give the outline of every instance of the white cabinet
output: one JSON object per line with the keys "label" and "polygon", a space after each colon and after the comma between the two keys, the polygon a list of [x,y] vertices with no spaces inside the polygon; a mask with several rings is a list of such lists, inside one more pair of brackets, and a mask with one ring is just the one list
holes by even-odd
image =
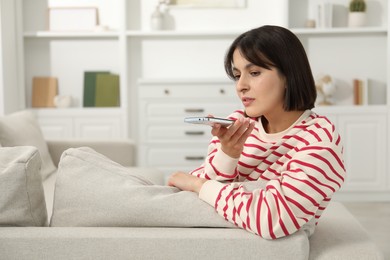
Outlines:
{"label": "white cabinet", "polygon": [[347,172],[347,176],[345,188],[346,191],[384,191],[386,188],[387,167],[386,166],[388,159],[386,155],[387,137],[387,118],[386,114],[379,114],[378,113],[365,115],[348,115],[340,114],[338,121],[341,131],[340,133],[344,140],[345,148],[345,159]]}
{"label": "white cabinet", "polygon": [[[319,107],[315,109],[318,113],[328,116],[335,124],[342,138],[344,145],[345,164],[347,173],[346,181],[343,187],[335,197],[348,200],[390,200],[390,177],[389,172],[390,166],[388,158],[390,143],[389,137],[390,121],[389,105],[390,95],[389,85],[390,79],[389,69],[390,65],[390,44],[388,32],[389,24],[388,16],[390,8],[388,1],[383,0],[373,1],[367,1],[367,23],[365,27],[348,28],[348,0],[331,0],[326,2],[333,4],[333,12],[332,27],[323,28],[305,28],[306,21],[315,17],[315,7],[321,1],[301,0],[289,1],[289,26],[302,42],[305,48],[312,67],[313,74],[316,78],[322,75],[328,74],[332,77],[336,87],[336,92],[333,98],[334,105],[327,107]],[[353,79],[359,79],[363,81],[368,104],[359,106],[353,105]]]}
{"label": "white cabinet", "polygon": [[211,129],[209,126],[184,123],[184,118],[191,116],[206,116],[210,114],[217,116],[225,117],[241,107],[235,92],[235,88],[233,82],[226,80],[195,80],[189,81],[160,79],[162,80],[139,80],[139,110],[140,114],[139,119],[139,164],[142,166],[151,166],[159,168],[167,174],[180,170],[185,171],[189,171],[200,165],[204,160],[207,153],[207,145],[211,138]]}
{"label": "white cabinet", "polygon": [[123,116],[117,109],[100,109],[98,115],[95,109],[84,109],[81,114],[79,109],[34,109],[32,110],[37,117],[43,133],[44,137],[48,139],[80,138],[83,139],[119,139],[126,134],[122,132],[124,128],[122,124]]}
{"label": "white cabinet", "polygon": [[388,119],[387,108],[383,106],[367,106],[355,107],[351,106],[349,107],[320,107],[315,109],[315,112],[328,117],[335,125],[342,138],[342,142],[344,146],[344,154],[345,166],[347,174],[344,185],[336,197],[348,200],[385,200],[389,198],[388,155],[387,151],[388,143]]}

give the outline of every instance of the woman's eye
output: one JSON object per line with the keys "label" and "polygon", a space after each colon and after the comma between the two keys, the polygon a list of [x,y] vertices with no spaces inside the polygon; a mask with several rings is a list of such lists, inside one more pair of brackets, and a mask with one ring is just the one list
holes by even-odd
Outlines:
{"label": "woman's eye", "polygon": [[256,71],[254,72],[249,73],[252,75],[250,76],[259,76],[260,74],[260,72]]}
{"label": "woman's eye", "polygon": [[241,75],[233,75],[234,80],[239,80],[240,76]]}

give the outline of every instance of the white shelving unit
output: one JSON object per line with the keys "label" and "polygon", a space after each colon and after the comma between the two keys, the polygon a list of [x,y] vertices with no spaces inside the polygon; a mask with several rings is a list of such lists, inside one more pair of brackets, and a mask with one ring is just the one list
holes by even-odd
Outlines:
{"label": "white shelving unit", "polygon": [[[50,6],[55,6],[60,1],[49,1],[43,0],[31,1],[19,0],[15,2],[19,10],[16,16],[21,24],[21,41],[23,62],[20,67],[20,81],[24,87],[26,95],[25,102],[27,108],[31,108],[31,100],[32,78],[36,76],[50,76],[58,78],[60,95],[70,95],[73,99],[72,107],[64,109],[51,108],[37,109],[32,109],[37,115],[46,138],[123,138],[128,136],[127,121],[128,96],[127,91],[126,61],[123,57],[126,52],[123,34],[125,27],[124,17],[126,1],[117,1],[108,5],[103,1],[96,1],[92,4],[98,5],[100,18],[112,29],[108,31],[84,32],[65,32],[47,31],[47,11]],[[83,108],[83,81],[84,71],[109,71],[120,75],[120,106],[111,108]],[[114,19],[114,14],[120,14],[118,19]],[[81,6],[88,4],[80,2]],[[105,11],[109,8],[111,13]]]}
{"label": "white shelving unit", "polygon": [[[124,137],[135,139],[139,146],[138,163],[143,166],[156,166],[168,172],[176,169],[175,161],[158,163],[162,157],[154,151],[161,151],[169,145],[169,149],[197,154],[207,148],[207,138],[200,138],[197,148],[191,149],[188,145],[194,140],[162,136],[156,138],[154,130],[169,127],[169,122],[177,126],[172,133],[181,134],[176,130],[186,127],[176,120],[187,114],[163,115],[164,121],[149,113],[150,105],[159,104],[159,111],[171,111],[173,105],[200,103],[206,107],[212,103],[219,107],[234,102],[234,95],[228,91],[230,85],[223,68],[223,59],[225,51],[234,38],[244,31],[265,24],[277,24],[288,27],[300,38],[306,49],[311,63],[314,75],[329,74],[334,78],[338,88],[335,106],[315,108],[320,113],[329,116],[336,124],[344,139],[348,180],[340,196],[344,199],[389,199],[390,185],[388,154],[390,150],[390,139],[388,135],[390,127],[390,92],[389,87],[390,49],[388,16],[390,7],[386,0],[370,1],[368,8],[368,27],[348,28],[345,22],[347,0],[331,0],[337,7],[333,28],[304,28],[305,21],[310,17],[311,5],[320,0],[276,0],[271,2],[264,0],[247,0],[247,8],[238,10],[204,10],[177,8],[170,10],[170,31],[150,31],[148,21],[157,1],[125,0],[112,1],[92,0],[83,3],[98,5],[103,25],[108,25],[112,30],[105,32],[48,32],[46,22],[47,0],[4,0],[2,5],[14,15],[17,45],[11,48],[17,62],[14,81],[7,79],[1,91],[4,99],[11,97],[12,102],[4,102],[3,114],[16,109],[30,108],[32,76],[58,76],[60,94],[72,95],[76,101],[73,108],[65,109],[34,109],[39,119],[47,137],[117,138]],[[109,70],[120,75],[121,106],[116,108],[83,108],[81,104],[82,96],[82,76],[84,70]],[[370,79],[375,96],[373,104],[362,106],[352,106],[352,78]],[[231,94],[208,98],[209,91],[205,86],[211,89],[223,89]],[[173,97],[166,94],[153,96],[164,88],[179,94]],[[200,162],[187,162],[182,166],[187,170]],[[13,35],[2,28],[3,46],[6,36]],[[219,112],[229,113],[230,108]],[[187,21],[198,21],[190,25]],[[177,92],[178,85],[182,89]],[[16,89],[10,86],[17,85]]]}
{"label": "white shelving unit", "polygon": [[[334,7],[333,28],[304,28],[305,20],[310,18],[311,7],[321,1],[289,1],[289,25],[294,33],[300,38],[306,49],[311,63],[314,76],[327,74],[331,75],[337,86],[336,105],[325,107],[317,107],[315,111],[329,117],[335,124],[342,136],[345,150],[345,160],[347,172],[347,180],[341,192],[335,197],[347,200],[389,200],[390,183],[388,155],[390,142],[388,131],[390,124],[389,111],[390,94],[389,85],[390,79],[388,71],[390,67],[389,56],[390,48],[388,30],[388,21],[389,7],[387,1],[367,2],[367,27],[353,28],[347,27],[347,8],[340,9],[341,5],[346,7],[349,1],[333,0]],[[367,80],[372,97],[368,105],[354,106],[352,96],[352,82],[354,78]]]}

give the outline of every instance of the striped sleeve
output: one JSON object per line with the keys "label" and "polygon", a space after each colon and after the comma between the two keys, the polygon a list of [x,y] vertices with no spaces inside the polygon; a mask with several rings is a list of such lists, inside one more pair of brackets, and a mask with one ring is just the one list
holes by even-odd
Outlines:
{"label": "striped sleeve", "polygon": [[237,183],[225,184],[215,181],[209,181],[204,184],[199,195],[200,198],[215,207],[216,211],[227,220],[240,227],[267,239],[274,239],[286,236],[297,231],[306,223],[314,218],[318,218],[323,209],[323,205],[327,204],[333,193],[339,189],[345,178],[345,171],[342,156],[342,148],[329,141],[303,147],[294,153],[280,170],[280,178],[268,181],[264,187],[251,190],[246,189],[244,183]]}
{"label": "striped sleeve", "polygon": [[221,181],[234,180],[237,175],[236,169],[239,158],[233,158],[225,154],[220,148],[219,141],[217,138],[213,138],[208,148],[208,154],[204,162],[201,166],[190,172],[190,174],[196,176],[200,178],[204,178],[210,180],[217,180]]}

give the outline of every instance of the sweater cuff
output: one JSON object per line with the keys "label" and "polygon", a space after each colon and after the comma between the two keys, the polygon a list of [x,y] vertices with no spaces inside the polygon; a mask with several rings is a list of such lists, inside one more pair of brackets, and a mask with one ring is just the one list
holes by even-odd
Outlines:
{"label": "sweater cuff", "polygon": [[212,163],[217,169],[219,171],[223,173],[232,174],[234,173],[236,167],[239,160],[239,158],[233,158],[223,152],[222,149],[218,149],[218,150],[215,155]]}
{"label": "sweater cuff", "polygon": [[220,192],[225,186],[226,185],[214,180],[211,180],[207,181],[203,184],[201,189],[199,193],[199,198],[211,205],[213,207],[215,207],[215,203],[218,196],[219,196]]}

